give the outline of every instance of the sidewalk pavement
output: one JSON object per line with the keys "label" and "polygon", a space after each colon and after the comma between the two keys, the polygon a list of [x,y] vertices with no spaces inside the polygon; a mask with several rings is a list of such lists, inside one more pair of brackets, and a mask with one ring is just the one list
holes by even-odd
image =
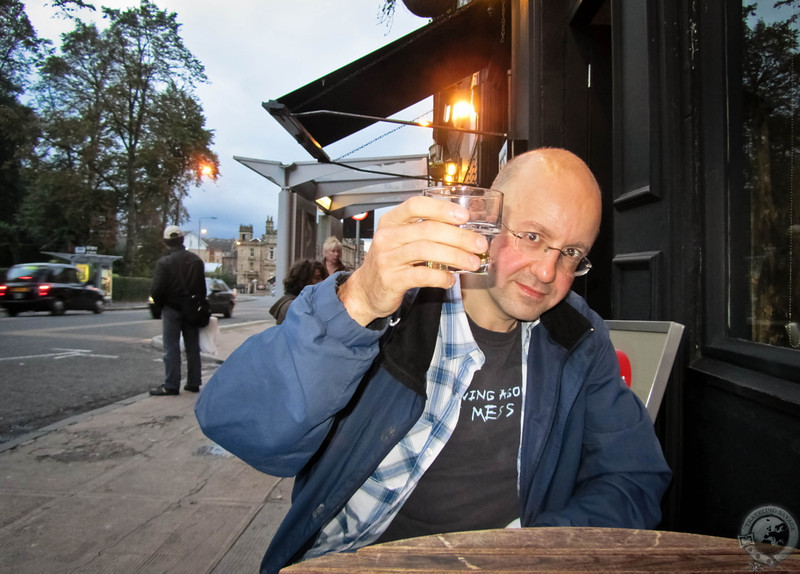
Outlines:
{"label": "sidewalk pavement", "polygon": [[[203,436],[192,411],[198,395],[183,391],[178,397],[154,397],[144,394],[60,422],[0,446],[0,574],[77,573],[207,573],[220,574],[257,572],[263,553],[289,506],[292,480],[262,475]],[[220,327],[214,360],[223,361],[246,338],[275,324],[267,320]],[[206,380],[214,370],[204,369]]]}

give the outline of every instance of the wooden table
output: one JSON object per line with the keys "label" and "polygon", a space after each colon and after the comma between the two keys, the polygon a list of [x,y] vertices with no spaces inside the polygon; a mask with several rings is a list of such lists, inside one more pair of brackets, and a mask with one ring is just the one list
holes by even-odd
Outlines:
{"label": "wooden table", "polygon": [[[354,553],[331,554],[296,564],[281,571],[288,574],[333,573],[386,573],[517,572],[667,572],[674,573],[697,572],[750,572],[753,560],[739,545],[739,540],[675,532],[600,528],[569,528],[508,529],[453,533],[416,538],[365,547]],[[774,567],[763,566],[763,572],[800,572],[800,551],[796,551]]]}

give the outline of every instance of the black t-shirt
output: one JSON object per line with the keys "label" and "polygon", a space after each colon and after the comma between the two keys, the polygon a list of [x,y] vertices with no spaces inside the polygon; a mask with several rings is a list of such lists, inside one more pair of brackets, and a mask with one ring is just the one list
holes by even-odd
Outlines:
{"label": "black t-shirt", "polygon": [[451,438],[423,476],[393,521],[377,542],[439,533],[504,527],[520,516],[517,489],[517,461],[520,431],[521,397],[521,341],[519,325],[509,333],[493,332],[480,328],[470,320],[469,324],[476,342],[485,355],[485,364],[475,375],[462,401],[459,419]]}

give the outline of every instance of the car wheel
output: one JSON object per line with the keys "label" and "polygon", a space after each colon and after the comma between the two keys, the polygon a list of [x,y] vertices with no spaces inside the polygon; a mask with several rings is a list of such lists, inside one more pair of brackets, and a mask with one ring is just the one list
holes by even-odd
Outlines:
{"label": "car wheel", "polygon": [[51,315],[63,315],[65,312],[65,304],[63,300],[59,299],[55,299],[52,304],[51,309]]}
{"label": "car wheel", "polygon": [[233,304],[229,304],[225,310],[223,314],[224,318],[231,318],[232,316],[233,308]]}
{"label": "car wheel", "polygon": [[97,299],[94,304],[92,311],[96,314],[99,314],[103,312],[105,307],[104,302],[102,299]]}
{"label": "car wheel", "polygon": [[16,317],[18,313],[19,312],[15,309],[6,309],[7,314],[11,317]]}
{"label": "car wheel", "polygon": [[161,319],[161,312],[151,308],[150,311],[152,318],[157,320]]}

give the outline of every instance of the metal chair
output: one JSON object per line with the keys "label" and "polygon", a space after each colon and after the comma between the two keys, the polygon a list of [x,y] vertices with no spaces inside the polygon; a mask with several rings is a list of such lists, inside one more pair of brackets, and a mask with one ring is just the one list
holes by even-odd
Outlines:
{"label": "metal chair", "polygon": [[610,331],[610,338],[617,352],[621,367],[621,374],[628,385],[643,402],[652,420],[655,421],[682,337],[684,326],[678,323],[666,321],[649,321],[609,320],[605,321]]}

